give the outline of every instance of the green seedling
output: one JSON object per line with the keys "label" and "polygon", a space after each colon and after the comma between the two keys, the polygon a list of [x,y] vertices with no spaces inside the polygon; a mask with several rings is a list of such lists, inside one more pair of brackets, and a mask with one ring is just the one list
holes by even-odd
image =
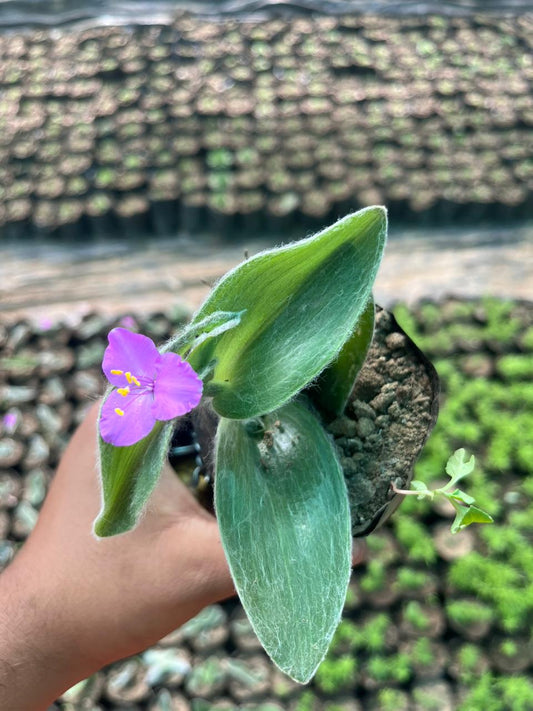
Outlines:
{"label": "green seedling", "polygon": [[475,458],[472,454],[467,461],[465,449],[460,448],[449,458],[446,467],[446,473],[450,476],[450,480],[445,486],[430,490],[425,483],[419,480],[413,480],[411,484],[412,490],[399,489],[393,483],[392,488],[395,493],[403,495],[411,495],[416,496],[418,500],[427,499],[431,501],[437,496],[444,496],[452,505],[456,511],[456,515],[451,527],[451,533],[456,533],[473,523],[492,523],[493,519],[490,515],[478,507],[474,498],[455,486],[459,481],[473,472],[475,465]]}

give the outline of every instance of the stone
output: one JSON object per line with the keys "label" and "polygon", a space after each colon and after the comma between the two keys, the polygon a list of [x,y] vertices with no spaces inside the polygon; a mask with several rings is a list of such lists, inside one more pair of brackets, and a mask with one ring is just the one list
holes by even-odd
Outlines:
{"label": "stone", "polygon": [[35,413],[41,426],[40,428],[45,437],[48,435],[55,435],[61,431],[63,424],[62,418],[59,415],[56,410],[49,406],[41,403],[35,407]]}
{"label": "stone", "polygon": [[74,334],[77,339],[81,341],[87,341],[96,336],[104,337],[111,328],[109,320],[96,313],[90,313],[85,316],[82,321],[77,327]]}
{"label": "stone", "polygon": [[230,621],[229,626],[232,641],[239,650],[250,652],[258,651],[263,648],[257,637],[247,616],[242,607],[238,606],[235,610]]}
{"label": "stone", "polygon": [[50,454],[50,450],[49,446],[43,437],[39,434],[36,434],[31,437],[23,462],[24,469],[28,470],[36,468],[44,464],[48,461]]}
{"label": "stone", "polygon": [[9,331],[9,335],[5,344],[5,348],[8,353],[13,353],[29,342],[32,336],[32,330],[31,326],[28,322],[22,321],[13,325]]}
{"label": "stone", "polygon": [[347,438],[353,437],[357,432],[357,423],[346,416],[341,416],[332,421],[328,427],[328,431],[332,434],[337,437],[343,436]]}
{"label": "stone", "polygon": [[12,522],[12,532],[15,537],[20,540],[25,540],[29,535],[37,522],[38,514],[34,507],[28,501],[21,501],[15,509]]}
{"label": "stone", "polygon": [[0,509],[11,509],[17,506],[21,494],[22,487],[20,478],[16,472],[8,470],[0,473]]}
{"label": "stone", "polygon": [[163,686],[170,688],[178,687],[182,682],[186,675],[190,672],[191,664],[190,653],[180,648],[152,648],[145,651],[142,656],[143,661],[147,668],[145,680],[150,687]]}
{"label": "stone", "polygon": [[22,498],[33,506],[39,508],[44,500],[47,491],[49,475],[45,468],[36,468],[36,469],[29,471],[24,478]]}
{"label": "stone", "polygon": [[228,686],[231,696],[240,703],[255,698],[259,698],[268,694],[271,688],[271,665],[263,655],[257,655],[250,657],[232,657],[226,661],[226,669],[228,681]]}
{"label": "stone", "polygon": [[0,468],[7,469],[16,466],[21,460],[24,454],[25,448],[21,442],[11,438],[5,437],[0,440]]}
{"label": "stone", "polygon": [[187,676],[184,683],[187,694],[191,696],[198,696],[207,699],[212,699],[220,695],[226,687],[227,675],[224,660],[218,655],[203,659],[199,658],[194,661],[191,668],[191,672]]}
{"label": "stone", "polygon": [[94,703],[99,699],[103,689],[104,683],[104,675],[100,672],[97,673],[73,686],[62,695],[59,700],[67,704],[71,704],[76,708],[93,710],[95,708]]}
{"label": "stone", "polygon": [[15,554],[16,549],[15,545],[12,541],[6,540],[0,540],[0,572],[5,569],[12,560]]}
{"label": "stone", "polygon": [[283,699],[283,700],[294,697],[301,689],[301,685],[282,672],[276,667],[272,666],[271,671],[271,684],[272,694],[278,699]]}
{"label": "stone", "polygon": [[198,652],[207,652],[217,648],[224,644],[229,636],[229,629],[227,623],[227,615],[221,605],[210,605],[203,610],[195,617],[190,620],[182,626],[181,631],[184,639],[188,640],[193,649]]}
{"label": "stone", "polygon": [[43,351],[39,353],[39,370],[41,378],[47,378],[52,375],[56,375],[68,373],[73,367],[75,360],[74,354],[71,349],[65,348],[58,348],[48,351]]}
{"label": "stone", "polygon": [[111,702],[118,704],[122,707],[126,703],[136,703],[144,701],[150,696],[150,688],[145,679],[147,668],[138,658],[132,658],[125,661],[117,663],[110,669],[105,682],[104,691],[104,696]]}
{"label": "stone", "polygon": [[36,374],[39,364],[38,360],[33,351],[29,350],[22,350],[14,354],[3,357],[0,361],[0,370],[4,373],[7,380],[12,383],[17,384],[22,384]]}
{"label": "stone", "polygon": [[34,434],[38,432],[39,428],[39,423],[37,418],[33,410],[29,411],[30,410],[22,412],[22,421],[18,433],[23,439],[29,440]]}
{"label": "stone", "polygon": [[376,417],[376,413],[371,405],[365,402],[358,400],[354,400],[349,408],[357,418],[368,418],[374,421]]}
{"label": "stone", "polygon": [[454,711],[456,708],[450,685],[444,681],[430,681],[423,683],[415,684],[412,689],[412,695],[414,702],[413,711]]}
{"label": "stone", "polygon": [[64,401],[66,397],[66,391],[64,383],[62,379],[58,377],[51,377],[46,380],[39,394],[39,401],[44,404],[49,406],[56,405]]}
{"label": "stone", "polygon": [[363,417],[358,420],[357,425],[357,434],[360,439],[364,439],[368,437],[375,431],[375,427],[374,423],[372,419],[365,417]]}
{"label": "stone", "polygon": [[0,510],[0,540],[5,540],[8,536],[11,524],[9,512],[5,510]]}
{"label": "stone", "polygon": [[405,334],[398,332],[393,332],[385,337],[385,343],[388,349],[392,351],[405,348],[407,340]]}
{"label": "stone", "polygon": [[148,709],[150,711],[190,711],[191,707],[188,699],[180,693],[172,693],[167,689],[163,689],[158,692],[153,700],[149,702]]}
{"label": "stone", "polygon": [[76,356],[76,368],[80,370],[85,370],[89,368],[101,367],[106,345],[102,340],[94,340],[79,347]]}
{"label": "stone", "polygon": [[464,529],[452,535],[449,525],[445,523],[435,525],[433,532],[433,538],[437,551],[442,559],[448,561],[452,561],[463,557],[472,551],[475,546],[475,540],[473,532],[468,529]]}
{"label": "stone", "polygon": [[69,389],[74,399],[80,402],[84,402],[90,399],[92,400],[99,396],[103,393],[104,385],[104,378],[103,373],[101,376],[92,371],[78,371],[71,377],[69,384]]}
{"label": "stone", "polygon": [[36,400],[38,389],[35,384],[32,383],[24,386],[18,385],[5,385],[0,388],[0,401],[7,410],[10,407],[30,403]]}

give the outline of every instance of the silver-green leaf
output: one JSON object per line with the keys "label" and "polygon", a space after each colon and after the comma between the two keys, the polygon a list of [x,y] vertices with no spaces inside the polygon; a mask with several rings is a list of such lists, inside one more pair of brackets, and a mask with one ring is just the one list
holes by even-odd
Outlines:
{"label": "silver-green leaf", "polygon": [[99,436],[100,464],[100,473],[103,499],[102,508],[94,524],[94,534],[99,537],[112,536],[126,532],[134,528],[158,480],[167,455],[174,426],[174,421],[164,423],[158,422],[145,438],[133,445],[125,447],[117,447],[105,442]]}
{"label": "silver-green leaf", "polygon": [[215,491],[215,506],[223,544],[237,591],[254,629],[265,649],[280,669],[299,682],[304,683],[310,679],[324,656],[340,619],[351,570],[351,531],[348,499],[343,475],[333,446],[315,415],[302,402],[294,402],[264,417],[247,421],[221,419],[217,436]]}
{"label": "silver-green leaf", "polygon": [[[387,226],[386,210],[381,207],[370,207],[348,216],[316,235],[302,241],[262,253],[236,267],[220,281],[193,320],[193,325],[215,312],[243,312],[240,325],[205,343],[215,364],[212,378],[205,393],[213,396],[213,407],[222,417],[244,419],[269,412],[285,404],[307,385],[334,359],[351,335],[369,299],[385,243]],[[206,358],[201,345],[191,354],[190,363],[196,370]]]}

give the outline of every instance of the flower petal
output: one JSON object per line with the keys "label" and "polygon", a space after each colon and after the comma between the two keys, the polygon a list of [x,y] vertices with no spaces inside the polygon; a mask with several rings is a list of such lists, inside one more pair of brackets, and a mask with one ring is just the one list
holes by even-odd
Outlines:
{"label": "flower petal", "polygon": [[154,388],[154,399],[152,407],[152,414],[158,420],[169,420],[188,412],[198,405],[202,395],[203,383],[191,366],[178,355],[173,353],[166,353],[161,356]]}
{"label": "flower petal", "polygon": [[141,334],[133,333],[125,328],[114,328],[108,335],[109,344],[105,351],[102,366],[104,373],[111,384],[118,387],[127,385],[124,375],[120,375],[111,371],[129,372],[137,378],[145,378],[153,382],[156,370],[156,364],[159,359],[159,354],[155,345],[151,339]]}
{"label": "flower petal", "polygon": [[[100,433],[104,441],[117,446],[129,446],[143,439],[152,429],[156,421],[151,411],[152,393],[144,391],[137,394],[131,394],[124,397],[114,390],[108,396],[102,406],[100,417]],[[124,414],[117,413],[117,409]]]}

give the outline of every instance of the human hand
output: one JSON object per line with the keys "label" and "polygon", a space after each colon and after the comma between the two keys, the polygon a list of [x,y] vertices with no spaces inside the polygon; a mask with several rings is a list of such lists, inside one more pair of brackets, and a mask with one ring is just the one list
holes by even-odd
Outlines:
{"label": "human hand", "polygon": [[121,536],[98,540],[92,533],[93,522],[100,508],[100,495],[96,470],[96,424],[98,408],[95,404],[74,435],[63,456],[34,531],[13,563],[1,577],[0,587],[0,707],[5,711],[44,709],[68,687],[110,662],[136,653],[152,644],[196,614],[205,606],[232,594],[233,587],[221,544],[216,521],[198,503],[167,464],[137,529]]}

